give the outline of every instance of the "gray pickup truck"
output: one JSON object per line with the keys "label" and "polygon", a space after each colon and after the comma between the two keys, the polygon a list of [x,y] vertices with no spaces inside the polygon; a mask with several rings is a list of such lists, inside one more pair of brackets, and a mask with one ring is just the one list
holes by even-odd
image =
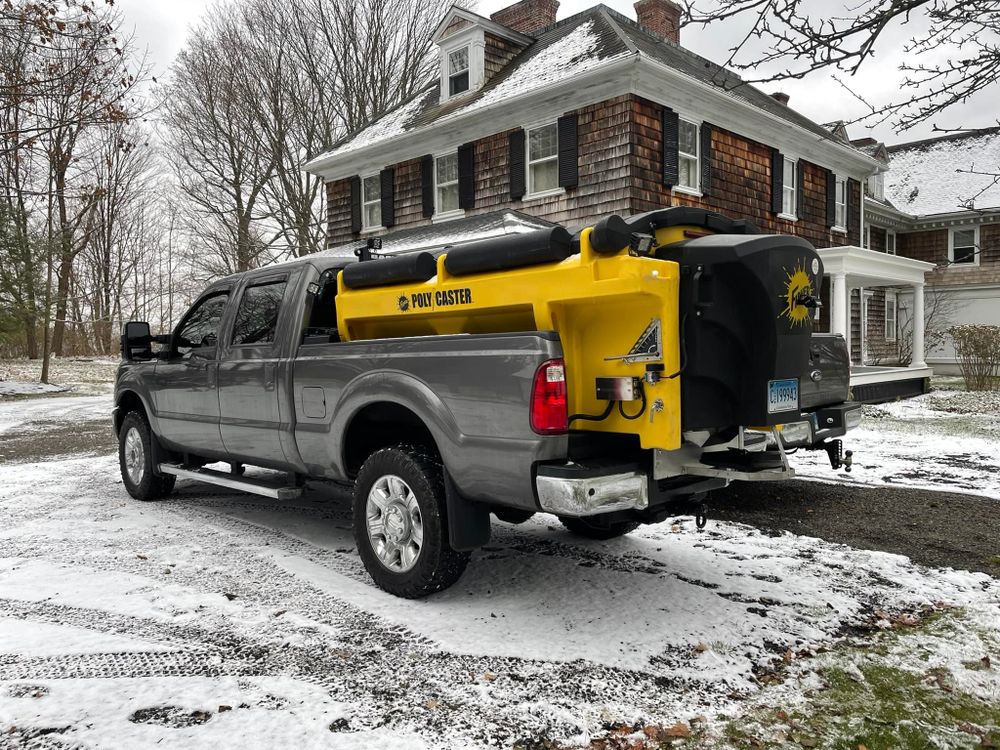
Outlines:
{"label": "gray pickup truck", "polygon": [[[843,460],[838,437],[859,413],[848,398],[846,349],[842,337],[812,335],[808,361],[800,362],[803,434],[791,432],[776,446],[763,434],[745,431],[717,436],[715,447],[733,455],[770,454],[772,461],[705,462],[678,468],[667,457],[607,434],[571,429],[555,434],[533,430],[531,413],[538,368],[563,356],[559,336],[550,331],[422,336],[342,342],[336,326],[337,273],[355,260],[318,255],[220,279],[202,293],[169,336],[152,336],[147,323],[127,323],[122,337],[123,361],[116,376],[114,421],[124,486],[135,499],[152,500],[170,494],[177,478],[192,479],[285,500],[297,497],[308,480],[327,480],[353,487],[354,535],[365,567],[379,586],[396,595],[415,598],[448,587],[462,575],[471,551],[489,540],[491,515],[510,523],[522,522],[538,511],[555,513],[570,532],[594,538],[612,538],[683,509],[699,509],[707,493],[735,479],[774,479],[791,476],[783,447],[826,447],[836,468]],[[247,465],[271,471],[244,472]]]}

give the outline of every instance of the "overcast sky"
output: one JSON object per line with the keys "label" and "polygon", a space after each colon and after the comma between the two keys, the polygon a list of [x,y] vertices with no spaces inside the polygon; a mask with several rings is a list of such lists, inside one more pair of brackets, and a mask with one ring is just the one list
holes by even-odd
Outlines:
{"label": "overcast sky", "polygon": [[[137,46],[148,50],[154,76],[165,76],[173,58],[183,46],[188,29],[197,24],[210,3],[203,0],[118,0],[117,5],[124,13],[126,25],[134,28]],[[863,113],[863,107],[829,76],[817,75],[805,81],[792,81],[762,86],[768,92],[782,90],[791,96],[790,106],[820,123],[853,117]],[[914,28],[896,24],[882,36],[876,61],[858,77],[848,80],[851,87],[872,102],[885,101],[898,94],[900,77],[897,68],[906,39],[913,35]],[[728,57],[728,50],[745,32],[737,23],[705,29],[690,27],[682,30],[682,45],[720,64]],[[935,122],[942,127],[985,127],[996,125],[998,91],[995,85],[992,91],[984,91],[962,108]],[[931,134],[931,123],[896,136],[888,124],[871,129],[862,125],[852,125],[848,131],[853,139],[871,134],[889,143],[914,140]],[[564,18],[594,5],[596,0],[561,0],[559,18]],[[632,0],[604,0],[606,4],[630,18],[635,18]],[[477,12],[487,15],[509,4],[511,0],[480,0]],[[819,7],[828,12],[842,4],[825,0]]]}

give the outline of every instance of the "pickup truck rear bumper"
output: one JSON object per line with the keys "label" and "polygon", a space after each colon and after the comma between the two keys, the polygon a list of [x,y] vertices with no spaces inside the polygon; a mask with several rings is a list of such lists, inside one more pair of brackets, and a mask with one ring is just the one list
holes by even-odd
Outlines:
{"label": "pickup truck rear bumper", "polygon": [[649,506],[649,478],[647,474],[638,470],[634,466],[610,467],[605,466],[589,469],[573,463],[562,465],[540,465],[536,478],[536,488],[539,505],[543,511],[564,516],[588,516],[626,510],[643,510]]}

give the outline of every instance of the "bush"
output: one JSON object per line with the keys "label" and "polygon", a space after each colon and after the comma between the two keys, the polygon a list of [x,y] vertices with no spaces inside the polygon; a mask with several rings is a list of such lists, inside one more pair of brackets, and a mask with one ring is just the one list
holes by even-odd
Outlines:
{"label": "bush", "polygon": [[1000,326],[980,325],[961,325],[949,327],[948,333],[952,337],[960,368],[968,390],[977,391],[1000,389]]}

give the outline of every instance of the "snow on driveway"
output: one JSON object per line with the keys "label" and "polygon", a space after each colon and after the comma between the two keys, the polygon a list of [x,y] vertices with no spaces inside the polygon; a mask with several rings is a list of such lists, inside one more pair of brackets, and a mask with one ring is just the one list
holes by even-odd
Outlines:
{"label": "snow on driveway", "polygon": [[105,392],[97,395],[9,400],[0,401],[0,435],[18,428],[25,430],[47,429],[53,424],[69,425],[82,421],[100,419],[107,420],[109,432],[111,430],[112,388],[110,384],[102,388]]}
{"label": "snow on driveway", "polygon": [[854,451],[854,467],[851,473],[831,471],[825,451],[798,452],[790,458],[799,477],[841,482],[875,485],[883,484],[955,492],[965,492],[1000,499],[1000,394],[953,391],[936,391],[916,398],[875,406],[866,406],[861,427],[848,433],[843,439],[845,449]]}
{"label": "snow on driveway", "polygon": [[863,551],[795,535],[770,536],[742,525],[718,523],[699,533],[689,518],[646,527],[624,539],[581,543],[544,515],[517,527],[495,522],[492,544],[478,552],[458,585],[424,601],[400,601],[373,588],[354,549],[347,498],[322,484],[311,488],[304,499],[286,505],[184,482],[169,500],[143,504],[126,496],[111,457],[4,466],[0,489],[0,727],[13,727],[19,740],[59,737],[86,747],[186,747],[236,743],[248,747],[500,747],[537,734],[583,741],[608,722],[644,720],[669,724],[699,715],[738,711],[739,698],[760,689],[755,674],[780,661],[787,650],[826,646],[877,611],[898,612],[944,602],[995,618],[1000,586],[985,575],[922,568],[899,556]]}

